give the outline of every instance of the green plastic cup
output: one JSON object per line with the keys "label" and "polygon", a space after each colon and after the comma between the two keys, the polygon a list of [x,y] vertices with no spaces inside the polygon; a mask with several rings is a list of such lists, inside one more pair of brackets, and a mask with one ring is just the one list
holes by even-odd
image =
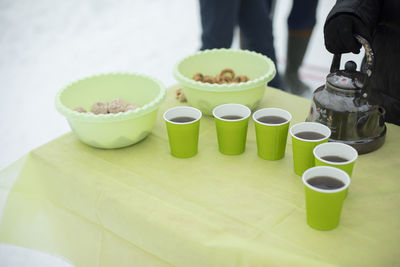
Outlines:
{"label": "green plastic cup", "polygon": [[[248,121],[251,114],[250,108],[240,104],[224,104],[218,106],[213,109],[213,115],[215,119],[217,134],[219,151],[223,154],[228,155],[235,155],[242,154],[245,150],[246,141],[248,125]],[[224,116],[236,116],[241,117],[236,119],[228,119]]]}
{"label": "green plastic cup", "polygon": [[[327,143],[321,144],[314,148],[313,152],[315,159],[315,166],[330,166],[338,168],[344,170],[351,178],[356,159],[357,159],[358,155],[358,151],[349,145],[337,142],[331,142]],[[323,159],[327,156],[333,156],[340,157],[347,160],[342,162],[336,162],[329,160]]]}
{"label": "green plastic cup", "polygon": [[[347,173],[351,178],[356,159],[358,158],[358,151],[349,145],[337,142],[330,142],[328,143],[320,144],[314,148],[313,152],[315,160],[315,166],[328,166],[335,167],[341,169]],[[340,157],[347,160],[342,162],[335,162],[331,160],[323,159],[327,156],[333,156]],[[346,197],[348,193],[348,189],[346,189]]]}
{"label": "green plastic cup", "polygon": [[[294,162],[294,170],[296,174],[301,176],[305,171],[315,165],[314,159],[313,150],[319,144],[327,142],[331,134],[330,129],[326,126],[322,124],[314,122],[302,122],[296,124],[290,128],[290,133],[292,137],[293,160]],[[302,132],[313,132],[321,134],[323,137],[313,140],[301,138],[295,135]]]}
{"label": "green plastic cup", "polygon": [[[189,158],[195,156],[198,152],[198,144],[199,134],[200,120],[202,116],[201,111],[195,108],[191,107],[183,106],[171,108],[165,112],[163,117],[166,122],[166,124],[169,140],[170,151],[173,156],[179,158]],[[190,117],[194,120],[187,122],[176,122],[172,120],[179,117]]]}
{"label": "green plastic cup", "polygon": [[[345,192],[348,188],[350,184],[350,177],[346,172],[340,169],[328,166],[318,166],[309,169],[304,172],[302,178],[305,188],[305,196],[306,210],[307,224],[311,227],[318,230],[331,230],[335,228],[339,225],[340,217],[343,204],[346,194]],[[336,189],[323,189],[310,185],[308,181],[310,179],[318,176],[328,176],[339,180],[345,183],[343,187]]]}
{"label": "green plastic cup", "polygon": [[[258,156],[266,160],[278,160],[283,158],[285,154],[286,145],[289,126],[292,116],[288,111],[282,109],[276,108],[264,108],[257,111],[253,114],[253,119],[255,122],[256,137],[257,145]],[[279,123],[268,123],[262,122],[258,119],[265,117],[263,116],[274,116],[283,118],[286,121]]]}

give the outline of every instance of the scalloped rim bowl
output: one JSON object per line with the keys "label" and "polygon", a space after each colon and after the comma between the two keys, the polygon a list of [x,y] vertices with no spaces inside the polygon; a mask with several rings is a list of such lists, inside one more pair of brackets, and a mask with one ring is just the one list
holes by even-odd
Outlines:
{"label": "scalloped rim bowl", "polygon": [[[211,115],[213,108],[221,104],[230,103],[237,103],[245,105],[252,109],[256,107],[264,94],[266,84],[273,79],[276,73],[275,66],[271,59],[261,54],[245,50],[223,49],[213,49],[209,50],[200,51],[184,58],[177,63],[174,68],[174,77],[182,86],[189,103],[200,110],[207,115]],[[247,83],[216,84],[204,83],[192,80],[192,76],[197,72],[203,73],[205,75],[215,75],[225,68],[231,68],[238,74],[247,75],[250,79]]]}
{"label": "scalloped rim bowl", "polygon": [[[164,85],[158,80],[152,77],[146,75],[135,73],[111,73],[107,74],[102,74],[90,76],[76,81],[68,85],[59,91],[56,97],[56,109],[63,115],[69,118],[72,118],[80,120],[87,120],[93,122],[107,122],[123,120],[131,119],[147,113],[156,108],[158,108],[161,101],[165,99],[166,91]],[[62,102],[62,98],[66,91],[70,88],[82,82],[95,79],[109,76],[107,77],[130,76],[134,76],[139,77],[150,80],[159,86],[160,90],[159,95],[150,102],[136,109],[127,112],[112,114],[100,114],[96,115],[90,112],[86,113],[81,113],[74,110],[65,106]]]}
{"label": "scalloped rim bowl", "polygon": [[[259,53],[254,52],[246,50],[222,49],[212,49],[208,50],[200,51],[192,55],[188,56],[184,58],[175,65],[174,70],[174,75],[177,80],[182,83],[196,89],[211,91],[233,91],[244,90],[266,84],[274,78],[276,71],[274,64],[271,59]],[[200,57],[204,55],[212,55],[218,56],[218,54],[229,54],[233,56],[238,55],[246,55],[267,62],[270,66],[269,70],[263,74],[263,75],[250,80],[244,83],[218,84],[212,84],[200,82],[187,77],[181,73],[180,68],[185,62],[196,59],[196,57]]]}
{"label": "scalloped rim bowl", "polygon": [[[71,128],[82,142],[95,147],[102,148],[117,148],[131,145],[138,142],[146,137],[151,131],[156,121],[158,109],[165,99],[166,95],[166,90],[162,83],[156,79],[146,75],[135,73],[110,73],[91,76],[74,82],[61,89],[56,96],[55,105],[58,112],[65,116]],[[115,98],[121,98],[127,102],[139,104],[139,108],[125,112],[114,114],[104,114],[82,113],[72,110],[77,106],[83,106],[88,110],[96,101],[110,101]]]}

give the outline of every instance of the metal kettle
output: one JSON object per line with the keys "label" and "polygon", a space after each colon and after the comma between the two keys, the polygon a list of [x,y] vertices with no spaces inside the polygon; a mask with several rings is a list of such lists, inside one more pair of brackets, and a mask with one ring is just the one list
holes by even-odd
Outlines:
{"label": "metal kettle", "polygon": [[383,145],[386,134],[386,127],[384,121],[385,110],[380,106],[372,104],[368,101],[369,94],[368,87],[368,82],[373,70],[374,62],[374,55],[371,46],[363,37],[356,35],[355,37],[363,46],[365,50],[365,63],[362,67],[362,72],[357,71],[357,66],[355,62],[351,61],[346,62],[344,70],[340,70],[340,64],[341,54],[334,55],[330,71],[326,79],[326,84],[320,87],[314,91],[310,112],[306,120],[321,123],[329,127],[332,133],[330,137],[330,141],[341,142],[352,146],[361,154],[369,153],[377,149]]}

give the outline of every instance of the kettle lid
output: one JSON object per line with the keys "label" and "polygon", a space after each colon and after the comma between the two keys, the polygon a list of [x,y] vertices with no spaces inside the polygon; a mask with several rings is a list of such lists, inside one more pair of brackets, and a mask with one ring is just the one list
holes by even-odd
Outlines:
{"label": "kettle lid", "polygon": [[371,46],[366,39],[356,34],[355,37],[360,44],[364,46],[365,52],[364,63],[362,66],[362,71],[357,71],[357,64],[353,61],[347,61],[345,64],[345,69],[340,71],[340,64],[341,54],[334,54],[331,66],[330,73],[327,77],[327,84],[335,88],[344,89],[354,90],[354,89],[358,90],[366,88],[368,82],[370,77],[371,77],[374,63],[374,54]]}
{"label": "kettle lid", "polygon": [[359,72],[356,70],[357,66],[354,61],[347,61],[345,65],[345,70],[338,70],[329,74],[327,77],[327,83],[335,88],[355,90],[362,89],[366,83],[367,78],[365,73]]}

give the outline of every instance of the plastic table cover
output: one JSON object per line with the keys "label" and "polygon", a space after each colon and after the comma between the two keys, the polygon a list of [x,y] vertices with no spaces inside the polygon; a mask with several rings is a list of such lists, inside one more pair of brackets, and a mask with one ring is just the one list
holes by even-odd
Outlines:
{"label": "plastic table cover", "polygon": [[[304,189],[301,179],[293,170],[291,142],[289,138],[284,159],[277,161],[267,161],[257,157],[254,122],[249,123],[246,152],[238,156],[226,156],[218,152],[214,120],[208,116],[201,119],[198,156],[188,159],[178,159],[170,156],[165,124],[161,115],[167,108],[181,104],[174,98],[176,87],[171,87],[165,104],[160,108],[157,122],[152,133],[143,141],[128,148],[113,150],[95,149],[80,142],[73,133],[69,133],[34,150],[17,162],[0,172],[0,191],[6,199],[0,227],[0,242],[36,249],[64,258],[76,266],[257,266],[282,265],[311,266],[340,265],[400,265],[400,235],[400,127],[388,124],[386,143],[379,150],[359,157],[356,163],[348,196],[345,201],[339,227],[330,231],[316,231],[306,224]],[[268,87],[259,107],[281,107],[293,114],[291,125],[304,120],[309,112],[310,101]]]}

